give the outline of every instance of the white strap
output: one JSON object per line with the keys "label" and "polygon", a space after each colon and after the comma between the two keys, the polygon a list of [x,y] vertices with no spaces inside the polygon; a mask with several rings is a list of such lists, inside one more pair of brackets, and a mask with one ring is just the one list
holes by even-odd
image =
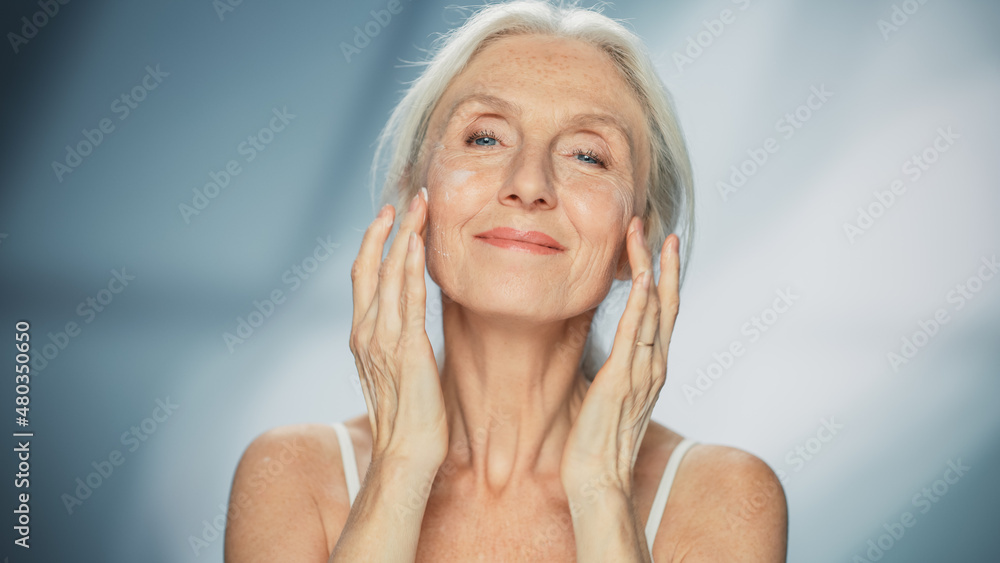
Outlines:
{"label": "white strap", "polygon": [[651,561],[653,545],[672,486],[673,482],[680,464],[685,454],[696,442],[685,437],[674,449],[666,465],[653,501],[650,513],[648,517],[645,532],[650,553]]}
{"label": "white strap", "polygon": [[360,488],[360,481],[355,456],[353,443],[346,427],[342,422],[334,422],[332,425],[337,433],[346,482],[348,489],[350,505],[352,506]]}

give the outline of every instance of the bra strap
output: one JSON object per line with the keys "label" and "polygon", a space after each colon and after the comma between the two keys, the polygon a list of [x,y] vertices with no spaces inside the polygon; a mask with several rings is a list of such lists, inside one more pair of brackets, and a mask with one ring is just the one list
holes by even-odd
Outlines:
{"label": "bra strap", "polygon": [[650,513],[648,517],[645,532],[651,559],[653,545],[668,499],[676,473],[683,458],[687,451],[698,442],[685,438],[675,447],[666,465],[653,501]]}
{"label": "bra strap", "polygon": [[355,456],[354,447],[348,431],[345,425],[341,422],[334,422],[332,426],[337,433],[346,482],[348,490],[350,503],[352,506],[360,488],[360,481]]}

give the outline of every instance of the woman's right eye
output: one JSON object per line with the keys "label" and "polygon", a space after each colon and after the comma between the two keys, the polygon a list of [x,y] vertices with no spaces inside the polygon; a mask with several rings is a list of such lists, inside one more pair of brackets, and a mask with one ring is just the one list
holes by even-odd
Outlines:
{"label": "woman's right eye", "polygon": [[475,144],[478,146],[496,146],[498,140],[493,132],[488,130],[484,130],[472,134],[466,138],[466,144]]}

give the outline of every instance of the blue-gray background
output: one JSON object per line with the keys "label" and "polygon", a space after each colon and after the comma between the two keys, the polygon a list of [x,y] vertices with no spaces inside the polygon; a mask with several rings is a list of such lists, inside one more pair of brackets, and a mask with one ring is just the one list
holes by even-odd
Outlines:
{"label": "blue-gray background", "polygon": [[[464,14],[439,1],[407,1],[384,27],[369,22],[388,2],[244,2],[226,13],[206,0],[195,2],[70,2],[24,43],[4,42],[0,186],[0,361],[12,373],[14,321],[29,319],[36,356],[48,343],[50,357],[31,379],[31,552],[13,546],[9,511],[1,554],[16,561],[219,561],[223,540],[213,537],[212,522],[221,523],[233,471],[244,447],[263,430],[288,423],[342,420],[365,412],[347,342],[351,312],[349,267],[373,211],[367,173],[376,133],[416,68],[401,63],[420,59],[434,34],[454,27]],[[608,16],[627,19],[645,41],[676,102],[695,166],[699,226],[665,386],[653,418],[699,441],[730,444],[756,453],[782,474],[790,508],[790,562],[856,561],[907,510],[917,522],[884,553],[882,561],[996,561],[1000,555],[1000,485],[996,481],[1000,439],[1000,279],[972,281],[975,297],[960,308],[948,296],[1000,251],[998,172],[1000,76],[1000,5],[983,1],[732,2],[621,2],[607,8]],[[288,297],[245,342],[229,347],[222,338],[277,288]],[[717,186],[770,136],[779,147],[735,194],[724,199]],[[116,126],[74,170],[58,178],[52,166],[106,117]],[[117,448],[125,459],[70,515],[62,499]],[[941,308],[950,316],[912,359],[894,370],[887,357]],[[229,160],[239,160],[242,170],[197,216],[179,211]],[[295,116],[250,163],[238,146],[284,108]],[[907,187],[862,234],[849,237],[845,230],[897,178]],[[771,307],[776,291],[789,289],[799,298],[754,342],[742,326]],[[950,127],[957,137],[916,182],[902,167]],[[684,391],[736,340],[747,349],[690,401]],[[912,500],[959,461],[970,469],[923,513]],[[114,270],[135,277],[99,314],[81,317],[79,306],[108,286]],[[111,104],[142,82],[148,65],[167,74],[125,118]],[[179,406],[132,451],[120,439],[167,400]],[[813,86],[833,94],[825,101],[787,138],[778,121],[807,101]],[[295,287],[284,272],[313,254],[318,237],[339,247]],[[17,33],[41,9],[36,2],[4,2],[2,32]],[[14,453],[2,455],[5,507],[13,507]],[[366,24],[379,33],[349,58],[343,49]],[[8,428],[14,432],[14,381],[0,383]],[[717,37],[706,31],[726,8],[733,12]],[[70,321],[81,327],[76,337],[59,336]],[[823,422],[844,426],[830,440]]]}

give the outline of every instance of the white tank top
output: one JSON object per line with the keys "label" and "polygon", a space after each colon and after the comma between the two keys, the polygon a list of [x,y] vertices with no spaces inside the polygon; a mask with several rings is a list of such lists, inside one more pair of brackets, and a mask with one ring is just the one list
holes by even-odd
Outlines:
{"label": "white tank top", "polygon": [[[674,449],[666,465],[653,500],[645,531],[648,546],[652,555],[652,548],[678,468],[685,454],[696,442],[685,438]],[[334,422],[332,426],[337,434],[349,496],[349,501],[352,506],[360,488],[360,482],[353,444],[346,426],[340,422]]]}

